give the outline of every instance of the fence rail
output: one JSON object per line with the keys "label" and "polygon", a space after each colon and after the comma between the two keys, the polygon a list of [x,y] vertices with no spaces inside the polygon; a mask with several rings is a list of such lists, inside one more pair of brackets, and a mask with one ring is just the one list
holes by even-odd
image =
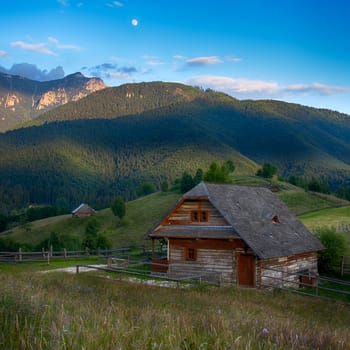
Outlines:
{"label": "fence rail", "polygon": [[123,248],[120,248],[104,250],[100,249],[94,250],[87,249],[83,250],[69,251],[65,249],[61,251],[53,251],[52,249],[39,251],[35,252],[29,252],[20,250],[16,252],[0,252],[0,262],[7,263],[16,262],[14,263],[27,262],[42,262],[44,261],[49,262],[53,259],[67,259],[84,258],[92,256],[96,256],[100,258],[106,258],[110,257],[114,255],[123,255],[123,257],[127,257],[131,252],[131,248],[127,247]]}
{"label": "fence rail", "polygon": [[279,272],[281,276],[272,275],[267,277],[269,278],[261,286],[269,288],[271,287],[290,291],[296,293],[317,297],[325,298],[329,299],[335,296],[347,302],[350,302],[350,282],[342,280],[319,276],[317,279],[317,283],[313,284],[307,282],[303,282],[303,276],[307,279],[310,275],[301,273],[295,274],[289,273],[285,271],[273,269],[265,269],[266,270],[270,270],[274,272]]}
{"label": "fence rail", "polygon": [[344,256],[342,257],[341,268],[341,272],[340,270],[341,276],[347,275],[350,275],[350,256]]}
{"label": "fence rail", "polygon": [[216,272],[201,271],[190,269],[183,270],[181,274],[174,274],[163,272],[153,272],[155,271],[154,267],[164,267],[164,264],[146,260],[129,260],[121,258],[117,257],[109,258],[106,266],[101,266],[80,264],[76,265],[76,272],[79,273],[81,267],[91,269],[102,270],[110,272],[114,272],[131,275],[141,275],[141,276],[176,282],[188,282],[192,283],[195,282],[219,285],[222,283],[222,277],[220,273]]}

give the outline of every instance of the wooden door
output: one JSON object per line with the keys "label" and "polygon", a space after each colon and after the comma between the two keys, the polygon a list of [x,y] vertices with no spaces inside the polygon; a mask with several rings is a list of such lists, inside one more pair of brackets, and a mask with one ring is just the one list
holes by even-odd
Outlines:
{"label": "wooden door", "polygon": [[239,286],[248,287],[255,287],[255,256],[250,254],[239,253],[238,258],[238,284]]}

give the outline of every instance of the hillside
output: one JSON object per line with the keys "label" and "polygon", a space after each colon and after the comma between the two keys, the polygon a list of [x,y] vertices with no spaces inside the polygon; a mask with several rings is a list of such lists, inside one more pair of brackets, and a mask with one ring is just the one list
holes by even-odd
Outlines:
{"label": "hillside", "polygon": [[0,193],[3,211],[22,207],[30,203],[65,204],[72,207],[84,201],[96,206],[107,206],[117,194],[122,194],[125,199],[134,199],[138,185],[149,181],[158,188],[165,179],[171,182],[186,170],[193,172],[199,167],[206,169],[212,160],[233,160],[236,166],[235,174],[254,174],[259,164],[268,161],[277,166],[279,175],[287,178],[291,175],[303,176],[309,179],[314,176],[334,190],[340,185],[350,186],[350,117],[339,113],[275,101],[240,101],[221,93],[203,90],[175,83],[150,83],[130,84],[98,91],[78,101],[69,103],[42,115],[25,127],[0,135]]}
{"label": "hillside", "polygon": [[[144,239],[146,233],[176,202],[181,196],[179,193],[169,192],[164,193],[158,192],[127,203],[126,216],[121,222],[114,216],[109,208],[100,210],[95,217],[100,225],[99,232],[105,234],[112,243],[113,247],[120,247],[140,245],[145,243]],[[10,238],[18,242],[35,245],[48,238],[51,232],[55,232],[59,235],[64,235],[68,234],[81,240],[84,234],[89,218],[85,219],[80,219],[72,218],[71,215],[65,215],[45,219],[26,224],[1,234],[1,238]],[[289,185],[287,189],[278,193],[278,195],[289,207],[295,214],[306,213],[311,213],[301,216],[302,221],[306,223],[308,227],[314,228],[310,223],[309,217],[312,216],[320,210],[326,208],[331,212],[334,210],[339,210],[339,212],[348,213],[349,209],[349,202],[333,197],[310,192],[306,192]],[[241,176],[239,180],[241,184],[252,184],[253,178],[247,177],[245,182]],[[326,214],[319,223],[320,223],[331,219]],[[346,222],[350,224],[350,219],[345,219]],[[318,220],[320,220],[320,216],[317,216]],[[334,224],[336,219],[332,219]],[[339,221],[340,225],[344,221]],[[79,249],[78,246],[73,249]]]}
{"label": "hillside", "polygon": [[42,82],[32,80],[18,76],[11,75],[0,72],[0,132],[10,129],[26,121],[30,121],[42,113],[46,111],[71,101],[76,101],[95,91],[105,88],[103,81],[98,78],[89,78],[85,77],[80,73],[69,75],[62,79]]}

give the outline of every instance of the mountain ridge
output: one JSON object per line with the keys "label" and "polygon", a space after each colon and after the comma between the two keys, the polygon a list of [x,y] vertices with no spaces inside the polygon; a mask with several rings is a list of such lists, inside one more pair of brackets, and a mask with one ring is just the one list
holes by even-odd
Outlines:
{"label": "mountain ridge", "polygon": [[40,82],[19,76],[0,72],[0,132],[3,132],[17,126],[17,125],[35,118],[43,112],[71,101],[76,101],[95,91],[97,91],[106,87],[103,81],[98,78],[88,78],[79,72],[67,76],[61,79]]}
{"label": "mountain ridge", "polygon": [[173,181],[186,170],[193,172],[199,167],[206,169],[213,160],[234,160],[238,174],[254,174],[260,164],[267,160],[277,166],[279,175],[288,178],[291,174],[310,178],[315,177],[335,190],[341,185],[350,185],[350,117],[341,113],[269,100],[255,101],[240,101],[222,93],[174,83],[153,82],[149,83],[128,84],[95,92],[78,101],[68,103],[43,114],[26,126],[0,135],[0,146],[3,151],[0,155],[0,196],[15,207],[31,203],[56,203],[62,200],[72,205],[84,201],[100,205],[109,203],[116,194],[121,194],[127,199],[135,198],[137,187],[144,182],[150,182],[158,189],[164,180]]}

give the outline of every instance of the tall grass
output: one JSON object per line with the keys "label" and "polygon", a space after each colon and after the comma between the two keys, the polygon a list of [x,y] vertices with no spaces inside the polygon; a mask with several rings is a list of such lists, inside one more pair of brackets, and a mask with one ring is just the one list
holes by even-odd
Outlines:
{"label": "tall grass", "polygon": [[273,293],[269,291],[238,290],[232,287],[222,288],[200,286],[189,289],[171,289],[125,282],[97,272],[75,275],[60,273],[45,274],[25,272],[19,273],[1,273],[0,278],[0,349],[61,349],[223,349],[350,349],[350,309],[349,305],[282,293]]}

